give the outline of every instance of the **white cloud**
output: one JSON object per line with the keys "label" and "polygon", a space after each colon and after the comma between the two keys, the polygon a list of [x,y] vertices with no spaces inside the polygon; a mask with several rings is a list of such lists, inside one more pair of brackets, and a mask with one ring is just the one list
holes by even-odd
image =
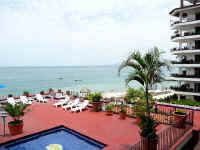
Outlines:
{"label": "white cloud", "polygon": [[[73,65],[104,64],[115,63],[119,62],[121,58],[128,54],[132,49],[145,49],[150,48],[156,45],[163,49],[167,50],[174,45],[169,42],[170,37],[169,18],[168,14],[171,9],[180,5],[172,0],[165,1],[161,0],[156,0],[149,2],[149,0],[95,0],[12,0],[1,0],[0,5],[0,51],[5,60],[8,57],[12,57],[14,61],[10,62],[3,61],[3,65]],[[38,56],[39,53],[46,54],[45,61],[43,57]],[[34,61],[33,57],[38,57],[38,61]],[[56,58],[56,62],[52,63],[52,58]],[[10,52],[15,55],[10,56]],[[26,62],[20,61],[20,58]]]}

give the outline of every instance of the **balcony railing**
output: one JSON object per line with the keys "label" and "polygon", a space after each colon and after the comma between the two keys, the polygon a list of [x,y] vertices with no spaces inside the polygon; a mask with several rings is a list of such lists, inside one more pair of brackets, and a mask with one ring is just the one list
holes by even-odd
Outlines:
{"label": "balcony railing", "polygon": [[175,35],[171,36],[171,40],[172,39],[179,37],[184,37],[196,35],[200,35],[200,32],[186,32],[182,35],[181,35],[177,33]]}
{"label": "balcony railing", "polygon": [[169,87],[173,90],[176,91],[189,92],[198,92],[196,91],[192,88],[187,87],[183,86],[181,87]]}
{"label": "balcony railing", "polygon": [[172,21],[171,26],[172,28],[172,26],[177,24],[184,23],[191,22],[199,20],[200,19],[192,18],[186,18],[181,21]]}
{"label": "balcony railing", "polygon": [[172,47],[171,52],[179,51],[188,50],[196,50],[200,49],[200,48],[194,47],[190,48],[188,47],[185,47],[181,48],[173,48]]}
{"label": "balcony railing", "polygon": [[200,64],[200,61],[188,60],[183,60],[179,61],[171,61],[172,64]]}
{"label": "balcony railing", "polygon": [[176,77],[185,78],[200,78],[200,75],[192,75],[178,74],[171,74],[172,77]]}
{"label": "balcony railing", "polygon": [[181,37],[181,35],[179,34],[174,34],[176,35],[172,35],[171,38],[172,39],[179,37]]}
{"label": "balcony railing", "polygon": [[180,87],[176,86],[172,86],[169,88],[175,91],[186,92],[199,93],[200,93],[200,90],[196,89],[190,87],[189,84],[186,84],[182,85]]}

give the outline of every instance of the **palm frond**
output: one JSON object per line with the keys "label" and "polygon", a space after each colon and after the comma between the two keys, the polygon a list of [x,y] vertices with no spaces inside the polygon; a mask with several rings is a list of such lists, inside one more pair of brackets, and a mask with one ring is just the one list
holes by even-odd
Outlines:
{"label": "palm frond", "polygon": [[142,70],[141,66],[136,63],[129,61],[124,61],[120,66],[118,70],[119,76],[121,71],[121,70],[127,67],[129,67],[135,70],[137,70],[142,71]]}
{"label": "palm frond", "polygon": [[131,72],[126,80],[126,85],[133,80],[137,81],[138,82],[143,86],[149,85],[148,86],[152,87],[153,84],[161,82],[163,80],[162,71],[161,67],[168,67],[169,65],[163,60],[161,60],[161,54],[165,53],[160,51],[159,50],[157,47],[155,47],[142,56],[140,52],[138,51],[134,51],[127,59],[127,60],[122,63],[119,68],[119,72],[124,68],[129,67],[133,68],[133,72]]}
{"label": "palm frond", "polygon": [[8,103],[8,105],[7,103],[5,109],[11,117],[15,120],[20,120],[18,119],[22,116],[24,116],[25,112],[23,111],[27,108],[28,104],[23,104],[21,103],[13,105]]}
{"label": "palm frond", "polygon": [[120,76],[120,74],[121,70],[127,67],[129,67],[135,70],[141,71],[145,70],[143,69],[146,68],[146,64],[141,55],[139,51],[135,51],[124,61],[123,61],[119,67],[118,72]]}
{"label": "palm frond", "polygon": [[129,57],[129,59],[130,59],[134,60],[137,64],[141,66],[141,68],[145,69],[147,67],[145,62],[140,52],[138,51],[136,51],[132,53]]}
{"label": "palm frond", "polygon": [[144,73],[139,71],[135,71],[135,72],[130,73],[125,81],[126,81],[126,86],[132,81],[134,80],[141,84],[143,86],[145,86],[145,83],[146,77]]}

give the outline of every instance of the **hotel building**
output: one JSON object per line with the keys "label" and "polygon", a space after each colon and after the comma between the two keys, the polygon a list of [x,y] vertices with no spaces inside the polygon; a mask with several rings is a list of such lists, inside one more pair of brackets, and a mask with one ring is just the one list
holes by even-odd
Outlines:
{"label": "hotel building", "polygon": [[177,57],[176,61],[172,61],[172,65],[173,67],[177,67],[179,71],[178,72],[177,74],[173,74],[170,78],[171,80],[178,81],[178,86],[176,87],[170,87],[173,89],[180,99],[180,97],[193,98],[200,101],[200,0],[180,0],[180,7],[178,8],[173,9],[170,13],[171,17],[172,17],[171,22],[171,27],[174,33],[171,37],[171,41],[177,43],[177,47],[171,49],[171,53]]}

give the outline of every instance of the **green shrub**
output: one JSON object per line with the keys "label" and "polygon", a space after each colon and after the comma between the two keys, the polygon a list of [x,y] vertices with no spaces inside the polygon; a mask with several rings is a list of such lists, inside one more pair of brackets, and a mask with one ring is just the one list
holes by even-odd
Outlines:
{"label": "green shrub", "polygon": [[181,109],[176,109],[176,112],[174,113],[181,115],[186,115],[186,114],[185,110]]}
{"label": "green shrub", "polygon": [[165,100],[165,99],[161,99],[157,101],[162,102],[164,102],[169,103],[182,105],[195,106],[200,106],[200,102],[193,99],[183,99],[179,100],[175,99],[171,99],[168,101]]}
{"label": "green shrub", "polygon": [[113,104],[108,104],[106,107],[106,111],[112,111],[112,110],[114,106]]}
{"label": "green shrub", "polygon": [[127,102],[134,102],[135,101],[137,97],[143,99],[145,98],[144,91],[141,87],[140,89],[129,88],[127,91],[127,95],[126,93],[125,98],[127,98]]}
{"label": "green shrub", "polygon": [[100,102],[100,101],[102,97],[101,93],[93,93],[89,94],[89,98],[88,96],[89,100],[91,100],[93,102]]}
{"label": "green shrub", "polygon": [[126,105],[121,104],[120,107],[120,112],[122,113],[126,113],[127,109]]}
{"label": "green shrub", "polygon": [[127,102],[131,102],[135,100],[136,98],[136,93],[135,89],[131,88],[130,87],[127,91],[127,95],[126,93],[125,98],[127,98]]}
{"label": "green shrub", "polygon": [[24,91],[23,94],[25,95],[29,95],[29,92],[28,91]]}
{"label": "green shrub", "polygon": [[134,109],[137,115],[141,115],[145,114],[146,110],[146,101],[144,100],[140,100],[136,101],[134,105]]}
{"label": "green shrub", "polygon": [[[143,88],[138,89],[130,88],[127,90],[127,94],[125,95],[125,99],[126,98],[128,103],[133,102],[136,100],[138,99],[136,98],[142,99],[146,99],[145,93]],[[149,93],[149,100],[153,100],[153,97],[151,93]]]}
{"label": "green shrub", "polygon": [[20,117],[24,116],[25,112],[24,112],[28,105],[28,104],[19,103],[14,105],[8,103],[7,105],[6,103],[5,109],[8,113],[13,119],[14,120],[8,123],[13,124],[17,124],[22,122],[22,120],[20,120]]}
{"label": "green shrub", "polygon": [[140,131],[141,129],[140,134],[143,138],[145,138],[157,139],[157,137],[158,137],[156,133],[156,128],[158,124],[152,117],[149,117],[144,115],[142,116],[141,117],[142,121],[140,125]]}
{"label": "green shrub", "polygon": [[68,89],[66,92],[67,95],[70,95],[70,91]]}

